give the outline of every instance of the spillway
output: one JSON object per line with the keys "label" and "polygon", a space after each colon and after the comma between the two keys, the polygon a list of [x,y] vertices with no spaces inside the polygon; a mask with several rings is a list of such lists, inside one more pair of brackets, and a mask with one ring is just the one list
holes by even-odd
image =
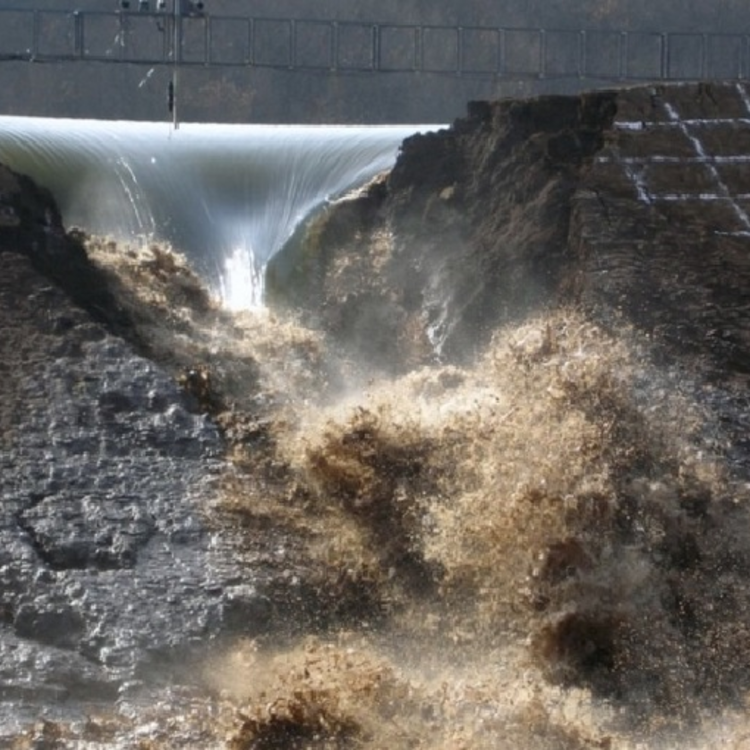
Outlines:
{"label": "spillway", "polygon": [[432,126],[269,126],[184,123],[178,131],[163,123],[7,117],[0,117],[0,161],[52,191],[67,226],[78,226],[89,232],[126,240],[141,237],[166,242],[185,254],[230,307],[243,308],[258,303],[261,294],[263,270],[269,259],[283,247],[300,223],[327,200],[363,182],[393,165],[403,138]]}

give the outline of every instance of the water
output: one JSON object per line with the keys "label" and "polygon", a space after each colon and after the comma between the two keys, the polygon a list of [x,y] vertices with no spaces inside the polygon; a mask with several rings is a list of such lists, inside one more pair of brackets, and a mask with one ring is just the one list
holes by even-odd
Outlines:
{"label": "water", "polygon": [[[235,447],[235,473],[223,488],[222,502],[266,537],[277,530],[290,550],[304,549],[305,560],[336,597],[361,588],[373,602],[342,630],[276,642],[238,642],[206,657],[203,674],[207,692],[167,694],[147,707],[125,704],[59,731],[122,748],[147,737],[155,747],[472,749],[585,750],[747,749],[750,732],[746,708],[750,691],[750,539],[750,485],[732,474],[720,449],[721,427],[705,406],[708,392],[682,369],[657,367],[649,361],[648,342],[627,331],[606,332],[578,312],[557,310],[497,331],[489,347],[470,366],[421,368],[394,380],[349,387],[343,398],[315,401],[336,365],[321,336],[273,315],[239,313],[223,333],[213,320],[208,344],[194,336],[195,358],[231,373],[239,360],[261,363],[260,396],[283,396],[263,400],[274,440]],[[231,128],[195,125],[170,136],[163,126],[31,124],[25,136],[17,120],[3,121],[0,155],[22,171],[38,170],[61,201],[66,220],[99,232],[155,234],[190,252],[199,263],[216,266],[223,296],[232,307],[253,306],[262,298],[262,267],[314,206],[391,163],[405,129]]]}
{"label": "water", "polygon": [[93,233],[124,239],[140,236],[166,242],[187,256],[232,308],[252,307],[261,301],[263,270],[269,259],[282,248],[297,227],[317,206],[392,166],[403,138],[430,126],[333,127],[184,124],[175,132],[167,124],[12,117],[0,117],[0,161],[52,190],[67,226],[80,226]]}

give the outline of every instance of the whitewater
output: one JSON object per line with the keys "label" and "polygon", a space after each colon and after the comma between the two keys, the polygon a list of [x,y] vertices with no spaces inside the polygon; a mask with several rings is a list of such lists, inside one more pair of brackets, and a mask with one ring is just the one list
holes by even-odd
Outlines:
{"label": "whitewater", "polygon": [[[730,675],[736,653],[743,652],[748,591],[739,572],[726,570],[720,581],[736,598],[734,607],[720,608],[714,573],[722,566],[722,539],[743,537],[748,487],[734,477],[716,447],[721,430],[696,394],[700,388],[683,369],[654,366],[646,342],[627,326],[613,332],[574,308],[548,309],[496,329],[487,346],[468,362],[446,363],[434,351],[427,361],[389,378],[351,362],[327,330],[263,305],[264,268],[294,238],[304,246],[306,224],[335,199],[392,167],[403,140],[421,129],[411,126],[334,128],[186,125],[174,132],[162,124],[0,118],[0,161],[51,189],[68,227],[79,227],[91,261],[121,282],[118,303],[139,313],[138,333],[157,363],[178,361],[181,385],[224,430],[228,462],[212,510],[270,548],[297,551],[313,582],[328,594],[334,622],[305,621],[296,631],[214,643],[195,670],[195,683],[145,699],[86,705],[85,716],[57,717],[50,727],[19,730],[18,747],[32,747],[46,731],[65,747],[187,747],[436,750],[655,750],[747,747],[746,709]],[[674,624],[678,609],[693,606],[704,627],[700,638]],[[699,554],[689,544],[709,514],[712,520]]]}

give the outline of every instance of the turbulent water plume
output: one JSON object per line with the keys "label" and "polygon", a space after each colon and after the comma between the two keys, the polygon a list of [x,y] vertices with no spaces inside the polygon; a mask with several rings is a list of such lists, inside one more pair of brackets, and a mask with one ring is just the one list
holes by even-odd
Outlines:
{"label": "turbulent water plume", "polygon": [[0,117],[0,161],[52,191],[67,225],[84,227],[88,231],[123,239],[142,236],[169,243],[187,255],[213,286],[222,291],[231,307],[240,308],[256,305],[263,291],[259,284],[267,261],[288,242],[295,228],[324,202],[392,165],[402,139],[420,129],[414,126],[328,127],[185,124],[175,132],[167,124],[10,117]]}
{"label": "turbulent water plume", "polygon": [[[256,389],[275,394],[283,381],[284,398],[266,410],[265,426],[251,425],[249,435],[231,414],[218,418],[236,432],[233,473],[225,482],[225,508],[253,533],[264,527],[280,539],[299,539],[322,587],[337,600],[336,619],[348,623],[348,634],[324,634],[328,626],[297,613],[301,630],[289,646],[266,640],[233,648],[205,665],[208,683],[229,693],[231,748],[450,747],[611,748],[705,746],[705,731],[719,732],[741,717],[726,713],[719,728],[715,723],[745,692],[746,617],[750,603],[746,574],[747,487],[730,473],[721,454],[721,428],[698,402],[689,371],[660,369],[650,363],[648,342],[625,328],[615,338],[575,310],[562,310],[499,330],[485,353],[473,366],[420,368],[396,380],[374,381],[363,391],[343,391],[326,346],[273,317],[251,322],[273,334],[274,350],[253,336],[244,355],[212,327],[213,368],[220,374],[251,351],[260,366]],[[311,380],[298,374],[319,372],[325,359],[328,370],[314,390],[327,396],[322,404],[309,399]],[[318,350],[316,358],[289,357],[293,346]],[[284,376],[293,360],[300,369],[295,380]],[[295,641],[306,631],[320,634],[312,640]]]}
{"label": "turbulent water plume", "polygon": [[[307,292],[321,314],[267,310],[234,312],[223,309],[183,258],[158,243],[124,245],[74,232],[107,293],[87,308],[175,378],[193,409],[220,432],[225,452],[202,518],[217,540],[231,535],[242,571],[220,592],[226,626],[202,642],[188,680],[150,684],[160,665],[148,662],[143,683],[118,694],[116,705],[95,704],[84,722],[41,722],[18,736],[18,747],[78,741],[123,747],[142,737],[153,747],[228,747],[234,750],[391,748],[577,750],[741,749],[747,745],[750,686],[750,517],[746,428],[746,231],[739,225],[748,176],[737,156],[724,177],[687,133],[695,130],[718,151],[734,146],[748,127],[743,87],[683,88],[479,106],[451,132],[414,140],[393,172],[314,228],[296,269],[317,269]],[[675,203],[663,186],[694,171],[718,187],[712,198],[689,195],[679,209],[693,223],[673,222]],[[445,299],[453,300],[450,339],[426,335]],[[663,151],[676,146],[688,167],[674,171]],[[686,119],[670,117],[670,96]],[[735,219],[730,239],[719,229]]]}
{"label": "turbulent water plume", "polygon": [[[303,497],[320,558],[374,592],[372,607],[390,614],[386,630],[354,641],[312,642],[290,651],[237,653],[213,675],[241,695],[243,720],[232,747],[451,747],[608,748],[705,746],[705,724],[747,693],[747,618],[750,602],[746,570],[748,488],[728,473],[718,446],[719,427],[696,401],[688,373],[661,371],[649,364],[647,346],[626,329],[615,339],[574,311],[562,311],[501,330],[475,366],[422,369],[325,408],[312,407],[296,427],[277,434],[298,498]],[[250,492],[245,510],[251,517],[256,499]]]}
{"label": "turbulent water plume", "polygon": [[276,634],[216,645],[203,661],[203,689],[165,694],[148,706],[123,702],[115,713],[93,708],[85,724],[46,722],[18,737],[18,748],[46,742],[96,741],[115,747],[144,735],[157,747],[222,747],[262,750],[273,748],[516,748],[567,750],[743,747],[746,725],[741,703],[748,690],[748,487],[734,477],[722,454],[721,427],[700,402],[690,371],[655,367],[647,340],[625,327],[613,336],[575,309],[560,309],[503,327],[472,365],[420,367],[398,378],[347,387],[347,361],[336,357],[322,333],[266,311],[232,314],[218,307],[182,258],[157,245],[140,248],[87,238],[88,252],[135,321],[137,337],[155,359],[176,371],[193,362],[199,375],[180,381],[224,430],[232,465],[222,481],[221,512],[246,534],[247,555],[265,548],[294,550],[287,577],[298,593]]}

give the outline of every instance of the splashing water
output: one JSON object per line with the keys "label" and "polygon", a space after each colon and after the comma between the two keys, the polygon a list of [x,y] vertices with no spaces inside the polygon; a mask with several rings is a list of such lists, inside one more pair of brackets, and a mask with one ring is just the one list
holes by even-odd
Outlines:
{"label": "splashing water", "polygon": [[221,283],[221,298],[228,309],[235,311],[246,309],[258,309],[263,307],[265,270],[265,265],[258,261],[251,246],[236,247],[233,252],[226,258]]}
{"label": "splashing water", "polygon": [[[202,675],[212,696],[176,692],[119,713],[55,728],[63,738],[111,748],[131,747],[136,736],[155,748],[189,747],[408,750],[672,750],[747,749],[749,665],[748,484],[732,475],[718,448],[720,433],[688,371],[657,368],[649,359],[649,342],[632,331],[607,332],[577,311],[554,311],[500,330],[474,363],[421,368],[343,392],[330,366],[335,358],[323,336],[279,315],[219,315],[211,305],[184,306],[185,292],[196,298],[181,260],[152,249],[141,257],[112,246],[90,249],[99,263],[112,266],[132,293],[121,300],[139,309],[151,351],[182,352],[187,361],[209,361],[233,402],[256,413],[260,406],[274,439],[237,443],[222,489],[217,518],[225,511],[244,528],[243,555],[268,555],[291,576],[314,569],[319,612],[332,605],[342,618],[342,631],[320,634],[320,622],[301,619],[303,638],[229,642],[207,654]],[[262,268],[251,244],[239,240],[226,271],[242,307],[262,293]],[[294,583],[293,611],[302,613]]]}

